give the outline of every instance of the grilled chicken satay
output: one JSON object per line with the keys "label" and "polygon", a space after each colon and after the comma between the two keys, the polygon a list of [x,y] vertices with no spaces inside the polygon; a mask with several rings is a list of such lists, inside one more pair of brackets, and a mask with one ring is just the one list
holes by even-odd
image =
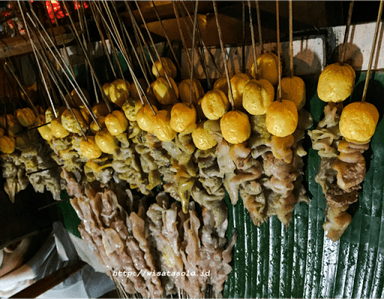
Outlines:
{"label": "grilled chicken satay", "polygon": [[366,173],[365,160],[362,153],[369,148],[369,141],[375,131],[379,115],[376,108],[371,104],[363,102],[349,104],[343,109],[342,101],[349,97],[354,87],[355,73],[352,67],[344,63],[336,63],[326,67],[320,76],[318,86],[318,94],[321,100],[329,103],[324,109],[324,118],[318,125],[317,129],[308,133],[311,137],[314,149],[318,150],[321,157],[321,162],[316,180],[321,186],[327,200],[326,211],[326,222],[322,225],[328,236],[332,241],[338,241],[352,220],[352,216],[347,212],[348,207],[358,200],[358,191]]}

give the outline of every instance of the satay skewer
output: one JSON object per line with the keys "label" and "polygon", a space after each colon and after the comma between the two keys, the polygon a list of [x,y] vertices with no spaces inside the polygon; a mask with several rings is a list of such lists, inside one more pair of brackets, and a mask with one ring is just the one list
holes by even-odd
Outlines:
{"label": "satay skewer", "polygon": [[187,62],[188,67],[189,65],[189,70],[193,69],[193,61],[192,61],[190,56],[188,50],[184,36],[182,28],[181,28],[179,11],[177,7],[175,2],[172,2],[173,6],[173,9],[175,14],[179,32],[180,36],[183,46],[184,49]]}
{"label": "satay skewer", "polygon": [[[192,48],[191,46],[192,51],[191,58],[192,62],[194,61],[194,57],[195,49],[194,45],[195,45],[196,30],[197,22],[198,4],[198,0],[196,0],[196,2],[194,14],[193,33],[192,40]],[[190,104],[192,105],[195,95],[193,85],[194,84],[193,79],[194,71],[193,64],[192,67],[190,71]]]}
{"label": "satay skewer", "polygon": [[233,95],[232,86],[230,82],[230,77],[227,63],[227,59],[225,54],[225,50],[222,37],[222,33],[220,25],[219,20],[217,5],[216,1],[213,1],[213,5],[216,23],[219,39],[222,54],[222,58],[224,63],[225,73],[227,81],[229,93],[229,100],[231,104],[233,112],[235,109],[234,99]]}
{"label": "satay skewer", "polygon": [[122,44],[121,42],[120,44],[121,38],[119,33],[117,30],[114,20],[109,17],[111,21],[111,24],[113,28],[113,32],[109,25],[106,21],[102,12],[96,3],[93,3],[98,11],[102,19],[110,33],[113,38],[113,39],[123,55],[123,57],[127,64],[129,70],[133,79],[134,83],[136,87],[139,92],[139,97],[144,105],[144,101],[143,96],[150,107],[154,115],[156,115],[156,112],[147,97],[133,70],[133,68],[129,60],[128,55],[125,48],[121,46]]}
{"label": "satay skewer", "polygon": [[[154,52],[155,52],[157,59],[159,62],[164,71],[164,74],[168,84],[173,91],[173,86],[170,81],[168,73],[166,72],[162,61],[158,51],[156,47],[150,31],[143,15],[140,7],[137,1],[135,0],[135,3],[139,13],[142,20],[147,33],[149,38]],[[157,72],[160,74],[155,63],[153,62],[154,67],[155,67]]]}
{"label": "satay skewer", "polygon": [[152,0],[152,4],[154,9],[161,28],[167,41],[169,47],[172,54],[174,58],[174,60],[180,72],[181,69],[181,66],[178,60],[175,52],[173,48],[172,44],[164,27],[162,20],[159,15],[156,5],[154,0]]}
{"label": "satay skewer", "polygon": [[10,65],[9,62],[5,61],[4,64],[6,70],[10,73],[17,83],[19,87],[25,95],[27,100],[27,101],[33,110],[36,117],[37,115],[38,117],[38,111],[36,107],[34,105],[32,101],[21,83],[19,79],[15,73],[13,69],[13,66]]}
{"label": "satay skewer", "polygon": [[[217,65],[213,55],[209,48],[207,46],[203,38],[202,38],[200,30],[198,24],[197,25],[197,32],[199,39],[200,42],[203,47],[208,54],[216,70],[219,74],[220,78],[223,75],[221,71],[219,69]],[[190,21],[190,23],[193,23],[192,16],[191,16],[187,7],[184,1],[181,1],[182,6],[183,4],[184,9],[186,12]],[[203,59],[204,64],[207,69],[206,63],[204,58]]]}
{"label": "satay skewer", "polygon": [[261,49],[261,54],[265,53],[264,52],[264,47],[263,43],[262,34],[261,20],[260,13],[259,0],[255,0],[256,5],[257,21],[258,32],[259,38],[259,42]]}
{"label": "satay skewer", "polygon": [[252,45],[252,52],[254,60],[255,79],[258,79],[258,72],[257,59],[257,55],[255,41],[255,37],[253,24],[252,9],[251,3],[250,0],[248,0],[249,15],[250,21],[250,26]]}
{"label": "satay skewer", "polygon": [[[277,51],[278,63],[280,63],[281,59],[280,40],[280,30],[279,11],[279,2],[280,1],[276,0],[276,24],[277,44]],[[278,64],[278,79],[277,96],[277,100],[282,101],[281,81],[281,69]]]}
{"label": "satay skewer", "polygon": [[[73,33],[74,31],[74,35],[84,55],[86,62],[89,66],[91,73],[91,74],[94,78],[99,89],[103,100],[109,112],[113,111],[108,100],[107,99],[101,84],[92,65],[91,60],[84,45],[81,42],[79,35],[77,31],[73,20],[71,16],[71,14],[68,14],[72,30]],[[67,11],[69,10],[68,9],[65,1],[63,1],[63,4],[66,10]]]}
{"label": "satay skewer", "polygon": [[362,103],[365,103],[369,83],[372,70],[372,64],[377,44],[377,41],[379,29],[379,25],[380,23],[383,10],[383,1],[381,0],[380,3],[377,19],[376,24],[374,35],[369,61],[367,70],[366,75],[363,92],[361,100]]}
{"label": "satay skewer", "polygon": [[[53,44],[53,43],[48,34],[33,11],[32,12],[36,19],[39,24],[43,29],[43,31],[46,35],[47,39],[46,40],[40,30],[36,30],[39,34],[42,40],[53,57],[63,71],[64,75],[65,75],[69,82],[76,91],[80,99],[92,118],[96,123],[99,127],[101,129],[97,121],[97,118],[92,109],[89,108],[89,104],[82,90],[79,86],[74,77],[70,77],[70,75],[66,72],[70,72],[69,66],[66,61],[62,58],[58,49],[49,45],[48,40]],[[36,24],[32,18],[29,13],[25,13],[30,20],[34,28],[37,28]]]}

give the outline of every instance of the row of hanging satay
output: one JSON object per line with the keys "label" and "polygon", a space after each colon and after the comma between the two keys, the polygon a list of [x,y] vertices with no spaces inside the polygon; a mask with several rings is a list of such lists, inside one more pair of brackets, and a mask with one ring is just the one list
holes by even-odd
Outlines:
{"label": "row of hanging satay", "polygon": [[[158,77],[148,89],[146,95],[148,103],[140,101],[143,96],[133,84],[120,80],[104,85],[105,93],[112,103],[121,108],[110,112],[105,104],[97,104],[92,108],[98,122],[91,121],[90,115],[80,101],[76,101],[76,93],[73,93],[72,112],[67,108],[58,109],[56,119],[51,108],[36,118],[28,107],[16,112],[30,121],[25,126],[48,124],[37,129],[41,135],[51,146],[56,155],[55,159],[69,171],[77,172],[88,181],[100,181],[106,185],[112,178],[115,182],[124,181],[145,194],[164,181],[164,189],[182,203],[183,208],[186,213],[190,197],[202,205],[217,210],[217,219],[225,209],[222,200],[227,190],[233,203],[237,202],[239,192],[256,225],[276,214],[284,224],[288,225],[295,203],[306,199],[302,185],[303,165],[302,158],[306,153],[301,144],[305,132],[311,124],[311,116],[302,109],[305,102],[305,84],[299,77],[282,78],[282,100],[274,101],[274,86],[278,80],[278,58],[270,52],[258,57],[258,78],[253,80],[249,74],[235,74],[230,81],[230,90],[224,78],[217,79],[213,89],[204,94],[200,82],[194,78],[190,91],[190,80],[185,80],[178,85],[172,80],[176,75],[176,69],[171,60],[166,57],[156,62],[152,72]],[[349,141],[348,149],[355,142],[368,142],[374,132],[378,117],[377,109],[367,103],[355,103],[347,106],[340,116],[340,134]],[[326,102],[339,102],[348,97],[353,88],[355,76],[352,68],[347,65],[334,64],[326,68],[320,76],[318,88],[319,97]],[[327,163],[335,180],[327,179],[335,185],[337,174],[337,186],[348,193],[349,188],[341,188],[343,177],[354,175],[350,168],[357,165],[344,160],[344,155],[340,155],[339,160],[345,164]],[[2,154],[13,153],[12,137],[14,125],[8,120],[8,133],[0,137]],[[326,227],[328,232],[341,225],[337,215],[330,216],[332,209],[328,207]],[[355,182],[355,192],[362,179],[358,178]],[[336,139],[328,147],[340,146]],[[79,134],[89,129],[86,139]],[[370,130],[363,129],[365,120]],[[338,203],[346,212],[345,205]],[[233,111],[229,111],[232,102]],[[25,120],[20,116],[21,123]]]}

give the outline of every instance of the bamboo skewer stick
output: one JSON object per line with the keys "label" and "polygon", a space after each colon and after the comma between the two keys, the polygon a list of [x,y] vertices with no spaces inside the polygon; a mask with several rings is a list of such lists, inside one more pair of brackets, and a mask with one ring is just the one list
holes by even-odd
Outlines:
{"label": "bamboo skewer stick", "polygon": [[293,15],[292,0],[289,0],[289,47],[290,65],[290,77],[292,78],[294,77],[293,58]]}
{"label": "bamboo skewer stick", "polygon": [[[136,58],[141,70],[142,70],[145,81],[149,87],[151,85],[148,79],[148,76],[146,71],[142,64],[138,54],[130,36],[124,22],[121,21],[121,24],[126,37],[127,37],[129,43]],[[116,3],[114,1],[113,4],[112,4],[115,10],[117,16],[120,21],[121,19],[121,18],[117,11]]]}
{"label": "bamboo skewer stick", "polygon": [[347,43],[349,36],[350,29],[352,16],[354,3],[354,0],[352,0],[350,3],[349,7],[348,16],[347,20],[345,33],[343,43],[343,47],[340,52],[339,58],[339,62],[342,63],[344,63],[347,47]]}
{"label": "bamboo skewer stick", "polygon": [[[68,14],[68,15],[73,31],[78,43],[80,44],[80,48],[81,48],[85,56],[86,62],[88,63],[92,75],[95,79],[96,83],[100,90],[102,97],[102,98],[106,105],[110,113],[112,110],[108,100],[107,100],[103,89],[101,84],[98,79],[95,71],[91,63],[91,61],[83,44],[82,44],[77,31],[73,20],[70,14]],[[65,1],[63,1],[63,5],[68,12],[68,9]]]}
{"label": "bamboo skewer stick", "polygon": [[[110,11],[109,7],[105,4],[104,5],[109,19],[110,19],[114,32],[115,30],[115,36],[119,40],[115,42],[119,45],[120,50],[124,57],[131,73],[135,85],[137,89],[137,90],[141,90],[148,103],[149,102],[136,76],[133,71],[133,69],[131,65],[132,64],[131,60],[126,51],[126,49],[120,35],[118,31],[115,23],[112,17],[111,11]],[[139,95],[142,103],[144,106],[144,100],[142,97],[141,93],[139,91]],[[116,61],[118,61],[117,54],[115,50],[114,53]],[[121,71],[123,77],[123,73],[120,64],[119,66],[119,70]]]}
{"label": "bamboo skewer stick", "polygon": [[248,4],[250,21],[250,27],[252,43],[252,50],[253,54],[254,62],[255,78],[258,79],[258,72],[257,59],[257,55],[255,41],[255,37],[254,33],[253,22],[252,13],[251,4],[250,0],[248,0]]}
{"label": "bamboo skewer stick", "polygon": [[[68,61],[70,70],[73,77],[75,77],[75,73],[72,65],[70,60],[68,50],[66,45],[65,42],[63,44],[63,50],[65,57],[67,60]],[[60,27],[56,14],[57,13],[53,13],[54,18],[57,29],[58,28]],[[54,9],[52,4],[52,0],[50,0],[49,3],[50,3],[51,11],[54,12]],[[62,32],[60,30],[60,36],[62,41],[64,41],[64,37],[63,36]],[[64,79],[64,76],[63,77]]]}
{"label": "bamboo skewer stick", "polygon": [[[165,69],[161,60],[161,58],[157,50],[154,42],[148,27],[144,17],[142,13],[141,9],[136,0],[135,1],[135,3],[138,10],[143,23],[148,35],[154,51],[157,57],[157,58],[163,69],[165,77],[169,86],[173,92],[173,86]],[[156,64],[154,63],[156,69],[159,75],[161,74],[158,71]]]}
{"label": "bamboo skewer stick", "polygon": [[242,35],[243,33],[242,42],[242,73],[245,73],[246,69],[245,52],[245,39],[246,41],[245,34],[246,29],[245,22],[245,3],[246,2],[242,1]]}
{"label": "bamboo skewer stick", "polygon": [[257,19],[259,39],[259,43],[261,48],[261,54],[265,53],[264,52],[264,48],[262,34],[261,19],[260,15],[259,0],[257,0],[255,1],[256,5]]}
{"label": "bamboo skewer stick", "polygon": [[234,100],[232,88],[230,81],[230,77],[228,68],[227,61],[225,53],[225,49],[223,44],[221,28],[220,26],[218,12],[217,5],[216,1],[213,1],[213,5],[215,16],[217,28],[220,44],[225,70],[229,92],[229,98],[232,108],[233,112],[235,109]]}
{"label": "bamboo skewer stick", "polygon": [[376,24],[374,36],[369,60],[368,67],[365,80],[363,92],[361,102],[364,103],[366,99],[367,91],[369,83],[372,70],[372,63],[376,48],[378,35],[383,8],[384,2],[383,0],[381,0],[380,3],[377,19]]}
{"label": "bamboo skewer stick", "polygon": [[[60,67],[63,71],[63,73],[67,78],[69,82],[72,86],[77,92],[81,101],[88,111],[93,120],[94,120],[101,130],[101,128],[98,122],[97,123],[97,118],[93,111],[93,110],[88,107],[88,103],[81,89],[74,78],[69,76],[69,75],[65,70],[69,71],[69,67],[60,55],[57,48],[53,47],[52,47],[58,55],[56,56],[54,52],[51,48],[47,41],[39,30],[35,30],[40,34],[41,39],[48,48],[49,51],[52,55],[56,62]],[[27,16],[30,20],[34,28],[38,28],[37,27],[35,23],[29,13],[26,13]],[[49,71],[49,63],[46,63],[47,68]],[[62,96],[64,101],[65,101],[65,96]],[[50,39],[51,43],[53,42]],[[60,77],[57,78],[60,80]],[[52,78],[55,78],[52,76],[51,74]],[[65,87],[64,82],[63,85]],[[39,22],[38,18],[37,21]],[[36,15],[35,16],[37,19]],[[48,38],[49,40],[49,35]]]}
{"label": "bamboo skewer stick", "polygon": [[161,28],[169,46],[171,52],[174,58],[176,64],[179,70],[180,72],[181,70],[181,66],[178,60],[175,52],[172,46],[172,44],[167,34],[162,21],[160,17],[154,0],[152,0],[153,7]]}
{"label": "bamboo skewer stick", "polygon": [[[112,48],[114,56],[120,72],[121,74],[121,78],[123,79],[126,89],[128,90],[127,82],[124,75],[121,64],[119,62],[117,52],[115,48],[115,47]],[[118,20],[121,30],[123,26],[123,25],[120,17],[115,4],[116,3],[112,2],[112,5],[114,9],[117,16],[118,16],[117,20]],[[123,39],[123,44],[125,49],[127,49],[126,42],[125,44],[125,39]],[[123,36],[124,38],[124,35]]]}
{"label": "bamboo skewer stick", "polygon": [[[136,28],[140,38],[143,44],[148,51],[148,54],[150,58],[152,64],[155,68],[158,74],[159,72],[155,63],[155,60],[151,52],[151,49],[147,43],[143,35],[137,22],[131,9],[129,5],[127,5],[127,9],[128,9],[131,16],[132,22],[134,27]],[[171,88],[172,90],[172,87],[169,81],[169,77],[167,81]]]}
{"label": "bamboo skewer stick", "polygon": [[[95,12],[92,4],[90,7],[94,20],[100,36],[103,47],[105,50],[108,63],[112,71],[112,73],[114,77],[114,79],[117,79],[117,75],[114,68],[110,55],[112,55],[112,53],[109,53],[109,52],[105,39],[104,34],[101,28],[98,17]],[[112,48],[112,45],[111,46]]]}
{"label": "bamboo skewer stick", "polygon": [[[92,118],[98,125],[101,130],[101,128],[97,122],[97,118],[93,111],[93,110],[88,107],[88,103],[86,99],[84,94],[73,76],[70,77],[67,72],[70,72],[69,66],[65,60],[61,57],[60,53],[57,48],[50,46],[46,39],[44,37],[40,30],[36,30],[39,34],[42,40],[55,60],[63,71],[63,73],[67,78],[69,82],[72,86],[77,92],[81,101],[86,108],[90,114]],[[32,12],[37,22],[43,28],[43,32],[45,33],[47,38],[52,45],[52,41],[47,33],[45,29],[42,25],[33,10]],[[33,20],[29,13],[26,13],[32,24],[34,28],[37,28],[36,24]],[[56,52],[56,56],[54,52]]]}
{"label": "bamboo skewer stick", "polygon": [[25,95],[26,98],[29,104],[33,110],[36,117],[37,115],[38,117],[38,111],[37,109],[32,102],[32,101],[24,88],[21,83],[19,79],[16,75],[14,71],[12,65],[11,67],[7,61],[5,61],[4,64],[5,67],[16,81],[19,87]]}
{"label": "bamboo skewer stick", "polygon": [[[194,52],[195,46],[194,48],[195,43],[196,31],[197,20],[198,6],[198,0],[196,0],[195,10],[194,15],[193,32],[192,43],[192,55],[191,60],[194,61]],[[193,68],[192,66],[190,73],[190,103],[192,106],[193,102],[194,97],[195,99],[195,94],[193,86],[193,77],[194,73]]]}
{"label": "bamboo skewer stick", "polygon": [[193,61],[192,61],[190,56],[188,50],[184,36],[182,29],[181,30],[180,17],[179,12],[175,2],[172,2],[173,6],[173,9],[175,13],[177,23],[180,36],[183,46],[185,54],[187,61],[187,65],[189,66],[189,70],[190,72],[192,68],[193,70]]}
{"label": "bamboo skewer stick", "polygon": [[[209,50],[205,45],[205,43],[201,36],[199,26],[197,21],[195,26],[194,21],[187,8],[184,2],[185,1],[181,1],[182,4],[190,22],[192,26],[193,27],[191,28],[196,27],[196,32],[198,36],[201,43],[199,48],[195,42],[192,48],[192,52],[194,49],[199,55],[198,57],[201,65],[202,65],[204,71],[207,79],[208,89],[211,89],[211,80],[209,75],[208,68],[205,58],[205,55],[202,48],[201,49],[201,45],[203,45],[203,47],[208,53],[211,58],[216,69],[218,70],[217,66],[215,62],[212,54]],[[181,11],[184,18],[185,16],[184,20],[189,34],[190,30],[185,20],[186,18],[184,13],[182,9]],[[190,34],[192,41],[193,35],[192,33],[192,35]],[[193,7],[193,3],[191,3],[192,5]],[[219,71],[218,72],[221,74]]]}
{"label": "bamboo skewer stick", "polygon": [[281,80],[281,73],[280,62],[281,58],[280,47],[280,31],[279,12],[279,2],[280,1],[276,0],[276,21],[277,41],[277,51],[278,57],[277,61],[278,75],[278,86],[277,99],[282,102]]}
{"label": "bamboo skewer stick", "polygon": [[115,29],[116,27],[112,18],[111,20],[111,24],[114,28],[115,32],[115,35],[112,30],[106,21],[100,9],[97,5],[96,3],[93,3],[98,11],[107,28],[111,34],[115,42],[123,55],[123,57],[126,62],[132,77],[134,81],[134,83],[139,93],[140,98],[144,106],[144,100],[141,98],[144,97],[146,101],[155,115],[156,115],[156,111],[154,110],[152,105],[148,99],[139,82],[134,72],[130,62],[126,51],[121,45],[118,41],[119,37],[120,37],[119,32]]}

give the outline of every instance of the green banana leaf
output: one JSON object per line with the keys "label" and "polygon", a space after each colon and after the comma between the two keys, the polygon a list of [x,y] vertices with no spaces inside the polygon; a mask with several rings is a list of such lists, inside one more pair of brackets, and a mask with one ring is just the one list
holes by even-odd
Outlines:
{"label": "green banana leaf", "polygon": [[[371,149],[366,152],[367,172],[358,201],[351,209],[353,216],[352,223],[338,242],[333,242],[326,238],[322,226],[324,220],[325,200],[321,188],[315,181],[320,159],[316,151],[310,148],[310,143],[306,142],[306,149],[309,148],[305,171],[310,204],[302,203],[296,205],[292,219],[287,230],[274,215],[259,228],[254,226],[248,213],[241,202],[232,208],[228,196],[226,200],[229,210],[229,227],[227,234],[229,238],[236,228],[239,237],[234,249],[233,269],[226,282],[223,294],[224,298],[248,297],[293,298],[360,298],[384,298],[384,224],[383,199],[384,159],[384,121],[380,118],[376,132],[371,142]],[[325,104],[319,100],[316,93],[317,77],[303,78],[307,87],[307,101],[306,109],[310,110],[314,119],[314,128],[321,118]],[[371,79],[366,100],[376,105],[382,118],[384,103],[384,73],[376,73]],[[345,105],[352,101],[359,101],[361,97],[366,73],[358,75],[353,94],[345,101]]]}

